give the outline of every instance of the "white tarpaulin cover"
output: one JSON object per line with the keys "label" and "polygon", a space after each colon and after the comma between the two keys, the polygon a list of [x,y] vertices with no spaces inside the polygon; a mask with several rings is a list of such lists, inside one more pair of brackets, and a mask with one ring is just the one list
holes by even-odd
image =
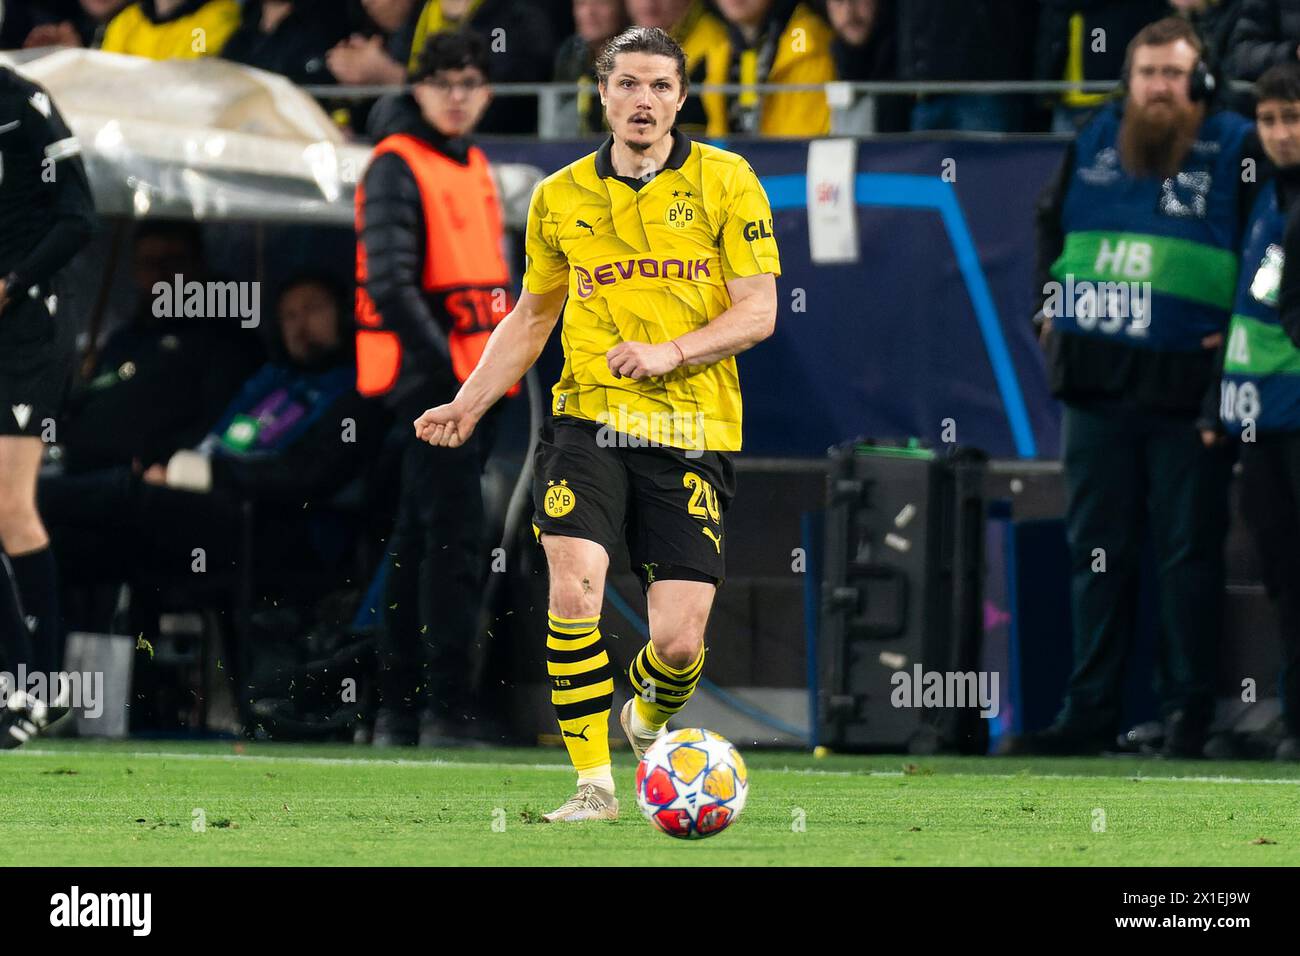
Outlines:
{"label": "white tarpaulin cover", "polygon": [[[46,88],[81,144],[98,211],[107,215],[215,220],[246,220],[351,224],[353,191],[369,160],[370,146],[349,142],[315,101],[283,77],[216,58],[158,61],[85,49],[47,48],[0,54],[0,62]],[[522,226],[529,197],[542,172],[533,167],[513,165],[494,167],[509,225]]]}

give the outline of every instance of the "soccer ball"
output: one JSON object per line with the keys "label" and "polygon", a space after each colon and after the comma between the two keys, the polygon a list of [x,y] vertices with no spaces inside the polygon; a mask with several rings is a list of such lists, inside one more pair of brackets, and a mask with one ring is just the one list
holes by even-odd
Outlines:
{"label": "soccer ball", "polygon": [[668,733],[648,749],[636,772],[636,792],[638,804],[649,821],[661,831],[677,838],[696,839],[712,836],[728,828],[739,816],[746,802],[748,783],[747,769],[736,748],[722,736],[711,731],[691,728]]}

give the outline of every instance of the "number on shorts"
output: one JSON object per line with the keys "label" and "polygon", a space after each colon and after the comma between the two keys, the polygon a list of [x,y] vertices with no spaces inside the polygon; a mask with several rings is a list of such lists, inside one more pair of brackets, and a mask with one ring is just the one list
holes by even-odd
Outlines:
{"label": "number on shorts", "polygon": [[716,492],[711,485],[697,474],[690,472],[686,472],[683,477],[683,484],[693,492],[687,506],[688,513],[695,517],[711,519],[715,523],[720,523],[720,510]]}

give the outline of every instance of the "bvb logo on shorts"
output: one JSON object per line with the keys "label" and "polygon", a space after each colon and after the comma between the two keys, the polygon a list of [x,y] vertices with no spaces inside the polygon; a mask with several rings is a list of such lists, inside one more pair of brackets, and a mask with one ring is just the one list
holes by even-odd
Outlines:
{"label": "bvb logo on shorts", "polygon": [[669,226],[678,229],[684,229],[693,221],[695,214],[693,206],[685,200],[678,200],[669,207],[666,214],[666,221]]}
{"label": "bvb logo on shorts", "polygon": [[567,480],[562,479],[558,485],[552,481],[548,481],[548,486],[544,499],[544,509],[547,515],[553,518],[560,518],[572,511],[576,504],[576,495],[567,485]]}

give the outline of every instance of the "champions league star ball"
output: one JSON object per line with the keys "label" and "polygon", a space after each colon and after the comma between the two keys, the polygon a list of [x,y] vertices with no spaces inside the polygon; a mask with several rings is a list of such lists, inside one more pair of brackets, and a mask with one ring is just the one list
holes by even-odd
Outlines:
{"label": "champions league star ball", "polygon": [[722,736],[704,729],[681,729],[666,735],[648,749],[636,772],[636,796],[642,812],[656,828],[676,838],[695,839],[716,835],[731,826],[739,816],[746,802],[748,783],[747,769],[736,748]]}

